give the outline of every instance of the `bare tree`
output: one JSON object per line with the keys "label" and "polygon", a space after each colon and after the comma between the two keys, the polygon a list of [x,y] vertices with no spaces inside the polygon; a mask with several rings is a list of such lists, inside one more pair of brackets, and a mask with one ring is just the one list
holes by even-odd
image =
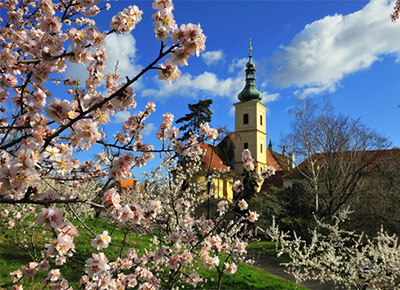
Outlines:
{"label": "bare tree", "polygon": [[301,177],[307,181],[315,199],[315,207],[318,215],[332,216],[360,190],[360,180],[371,172],[373,163],[377,160],[384,150],[390,146],[390,142],[374,130],[367,127],[357,119],[334,113],[333,107],[328,101],[323,105],[318,104],[309,99],[302,100],[298,99],[298,106],[293,112],[294,120],[291,131],[285,138],[284,143],[296,154],[298,159],[303,160],[296,169]]}

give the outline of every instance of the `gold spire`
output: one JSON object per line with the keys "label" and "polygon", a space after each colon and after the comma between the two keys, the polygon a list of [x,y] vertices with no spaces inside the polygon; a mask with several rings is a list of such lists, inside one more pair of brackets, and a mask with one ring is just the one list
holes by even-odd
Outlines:
{"label": "gold spire", "polygon": [[251,58],[252,54],[252,40],[250,37],[249,44],[249,55]]}

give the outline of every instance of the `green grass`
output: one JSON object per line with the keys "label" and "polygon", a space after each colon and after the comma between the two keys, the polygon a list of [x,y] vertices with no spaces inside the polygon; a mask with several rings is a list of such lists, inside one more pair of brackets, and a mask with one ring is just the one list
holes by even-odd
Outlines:
{"label": "green grass", "polygon": [[[274,242],[270,241],[260,241],[256,242],[252,242],[248,244],[248,249],[251,250],[265,254],[269,256],[273,256],[277,257],[277,251],[276,246],[278,245]],[[286,254],[284,254],[278,257],[284,261],[290,261],[290,257]],[[279,243],[278,246],[279,248]]]}
{"label": "green grass", "polygon": [[[273,275],[255,267],[242,263],[238,263],[238,272],[233,275],[224,275],[222,285],[222,289],[228,290],[232,289],[255,290],[286,290],[295,289],[295,284],[293,283]],[[207,289],[217,289],[217,275],[216,270],[211,270],[201,269],[198,274],[204,276],[209,280],[204,288]],[[308,288],[298,286],[297,289],[300,290],[307,290]]]}
{"label": "green grass", "polygon": [[[235,275],[223,275],[222,289],[259,289],[284,290],[295,289],[295,284],[277,277],[255,267],[241,263],[237,265],[239,269]],[[62,276],[66,278],[74,289],[78,288],[80,278],[84,272],[84,261],[90,257],[93,251],[90,242],[93,237],[88,231],[82,229],[82,225],[79,225],[80,231],[80,235],[75,238],[76,249],[73,258],[81,262],[79,263],[68,261],[64,266],[60,267]],[[0,236],[0,289],[10,289],[13,284],[9,277],[10,272],[21,268],[22,265],[27,265],[31,260],[27,254],[20,250],[16,250],[12,243],[3,236]],[[87,225],[91,228],[98,234],[105,230],[112,234],[112,241],[109,247],[103,250],[110,261],[116,260],[120,253],[120,245],[124,239],[124,235],[122,231],[109,224],[103,219],[93,219],[87,221]],[[126,239],[127,246],[124,249],[124,254],[127,249],[133,247],[140,251],[149,247],[151,237],[146,235],[141,236],[137,233],[130,233]],[[197,272],[207,281],[203,288],[208,289],[217,289],[217,273],[215,269],[208,270],[201,267]],[[23,278],[24,289],[43,289],[42,281],[47,276],[47,272],[38,272],[38,275],[33,278]],[[250,244],[250,248],[255,249],[271,249],[272,245],[268,245],[263,242]],[[43,236],[39,240],[39,244],[44,244],[47,238]],[[191,288],[185,284],[185,289],[191,289]],[[298,289],[307,289],[299,287]],[[52,289],[48,287],[44,289]]]}

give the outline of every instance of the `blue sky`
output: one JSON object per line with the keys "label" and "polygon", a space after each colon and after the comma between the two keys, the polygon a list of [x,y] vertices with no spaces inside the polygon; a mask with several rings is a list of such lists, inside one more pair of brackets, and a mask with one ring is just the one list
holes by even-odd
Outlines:
{"label": "blue sky", "polygon": [[[183,67],[181,80],[171,85],[157,81],[157,72],[150,72],[136,86],[138,106],[132,113],[143,109],[148,100],[155,101],[157,110],[149,120],[148,141],[155,143],[154,134],[164,112],[171,112],[178,118],[188,112],[187,105],[200,99],[213,98],[213,127],[224,126],[233,131],[234,127],[233,105],[237,101],[237,95],[244,86],[244,67],[248,54],[249,38],[253,39],[253,58],[256,64],[257,87],[264,93],[264,103],[268,106],[267,133],[276,149],[279,145],[281,136],[288,132],[291,119],[289,112],[296,104],[296,96],[320,98],[327,95],[338,112],[360,119],[363,123],[390,138],[395,146],[400,147],[400,110],[397,106],[400,102],[399,96],[400,56],[400,23],[392,23],[389,17],[395,2],[383,0],[360,1],[195,1],[175,1],[175,18],[178,24],[187,23],[200,23],[207,37],[206,51],[202,56],[189,58],[189,66]],[[152,14],[151,1],[110,1],[112,8],[96,21],[102,31],[109,29],[109,19],[128,5],[137,5],[144,11],[143,18],[131,35],[114,36],[108,41],[111,69],[118,59],[120,72],[132,76],[153,59],[159,48],[159,43],[155,38],[152,29]],[[112,129],[122,126],[117,123],[127,117],[128,113],[117,114]],[[72,67],[67,73],[79,74]]]}

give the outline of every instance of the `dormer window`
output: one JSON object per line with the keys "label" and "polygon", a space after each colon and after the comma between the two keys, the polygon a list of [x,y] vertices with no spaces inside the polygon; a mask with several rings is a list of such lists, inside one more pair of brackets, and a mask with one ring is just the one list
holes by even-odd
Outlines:
{"label": "dormer window", "polygon": [[243,117],[243,124],[248,124],[249,123],[249,119],[248,116],[249,118],[248,114],[244,114]]}

